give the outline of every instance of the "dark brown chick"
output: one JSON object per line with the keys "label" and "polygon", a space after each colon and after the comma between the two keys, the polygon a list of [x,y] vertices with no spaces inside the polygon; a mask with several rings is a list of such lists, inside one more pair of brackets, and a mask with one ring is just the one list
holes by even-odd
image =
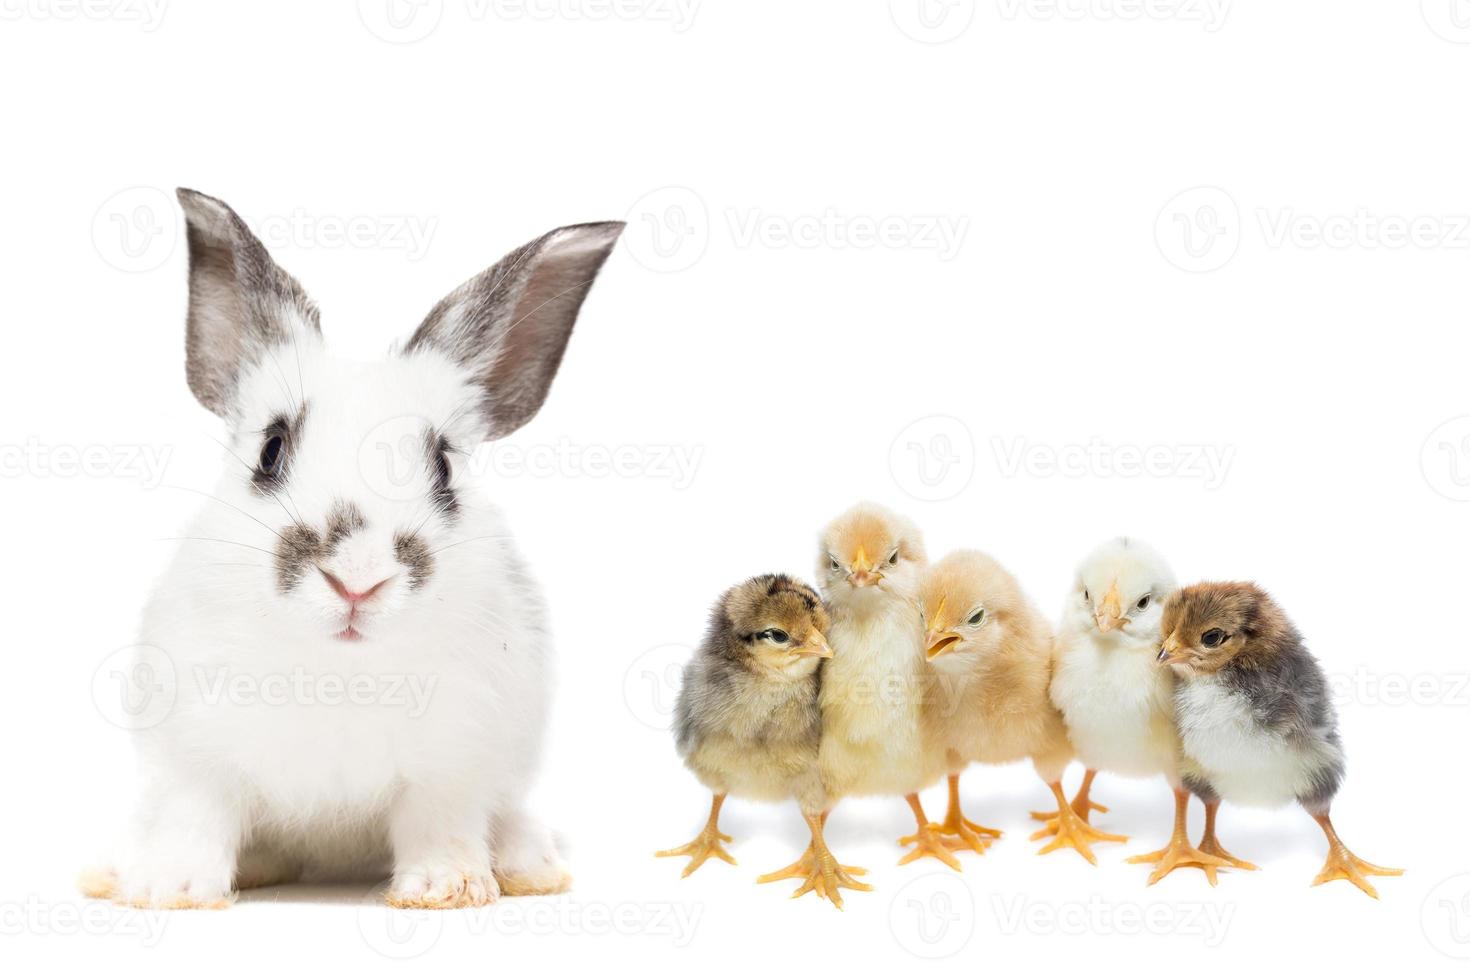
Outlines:
{"label": "dark brown chick", "polygon": [[[1179,590],[1167,601],[1162,622],[1163,645],[1158,658],[1179,676],[1174,708],[1183,751],[1182,772],[1186,786],[1206,803],[1206,832],[1199,849],[1235,867],[1253,867],[1226,853],[1215,838],[1215,814],[1221,799],[1256,806],[1279,806],[1296,800],[1318,821],[1329,841],[1329,856],[1314,884],[1345,878],[1374,898],[1377,892],[1364,876],[1402,874],[1361,861],[1344,846],[1332,826],[1328,811],[1344,776],[1344,755],[1326,677],[1286,614],[1265,591],[1251,582],[1202,583]],[[1213,884],[1215,868],[1205,867]]]}

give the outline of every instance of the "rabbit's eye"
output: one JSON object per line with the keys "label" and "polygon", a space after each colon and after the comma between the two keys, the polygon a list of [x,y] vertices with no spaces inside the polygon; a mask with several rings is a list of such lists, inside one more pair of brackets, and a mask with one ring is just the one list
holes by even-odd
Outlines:
{"label": "rabbit's eye", "polygon": [[447,453],[444,449],[440,449],[436,455],[434,462],[434,483],[436,491],[443,492],[447,490],[450,482],[451,471]]}
{"label": "rabbit's eye", "polygon": [[266,440],[261,449],[259,459],[259,467],[261,472],[267,476],[276,476],[280,464],[284,442],[280,435],[272,435]]}
{"label": "rabbit's eye", "polygon": [[457,512],[458,504],[455,492],[451,484],[453,472],[448,455],[456,450],[443,436],[433,440],[430,451],[431,455],[428,461],[432,483],[431,499],[444,514],[451,516]]}

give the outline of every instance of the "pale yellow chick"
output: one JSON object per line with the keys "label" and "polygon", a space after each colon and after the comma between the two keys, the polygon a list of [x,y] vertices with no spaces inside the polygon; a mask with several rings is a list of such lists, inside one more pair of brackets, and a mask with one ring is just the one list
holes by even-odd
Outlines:
{"label": "pale yellow chick", "polygon": [[859,504],[833,521],[821,535],[818,573],[833,622],[827,635],[836,655],[824,668],[820,696],[823,730],[818,764],[830,801],[849,796],[904,796],[917,818],[916,846],[900,863],[930,855],[957,869],[959,864],[924,815],[917,793],[943,776],[944,768],[926,748],[921,721],[922,704],[935,678],[924,657],[923,626],[917,603],[917,590],[926,559],[921,534],[911,522],[876,504]]}

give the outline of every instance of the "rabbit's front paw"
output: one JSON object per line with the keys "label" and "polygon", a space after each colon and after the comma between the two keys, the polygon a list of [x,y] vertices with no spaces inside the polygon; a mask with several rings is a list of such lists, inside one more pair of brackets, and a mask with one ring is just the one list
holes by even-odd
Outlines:
{"label": "rabbit's front paw", "polygon": [[[125,867],[121,872],[111,877],[109,890],[96,887],[87,890],[98,897],[106,897],[118,904],[142,908],[169,909],[222,909],[231,905],[230,869],[191,869],[171,863],[154,866]],[[100,880],[94,878],[92,885],[100,885]]]}
{"label": "rabbit's front paw", "polygon": [[443,909],[477,907],[491,904],[500,897],[500,889],[492,873],[445,868],[423,873],[403,872],[395,874],[391,887],[386,896],[387,904],[399,908]]}

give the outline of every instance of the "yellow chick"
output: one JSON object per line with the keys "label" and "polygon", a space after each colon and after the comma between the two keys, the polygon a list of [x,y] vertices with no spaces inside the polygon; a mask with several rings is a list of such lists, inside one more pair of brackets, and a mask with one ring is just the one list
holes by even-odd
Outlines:
{"label": "yellow chick", "polygon": [[959,863],[924,814],[918,793],[943,775],[943,767],[926,748],[921,718],[922,704],[935,678],[924,657],[923,626],[917,604],[917,590],[926,559],[921,533],[911,522],[878,505],[862,502],[837,518],[821,534],[818,574],[833,619],[828,635],[836,655],[824,668],[820,696],[823,730],[818,763],[830,802],[849,796],[904,796],[914,813],[918,830],[910,840],[917,845],[899,863],[931,856],[958,870]]}
{"label": "yellow chick", "polygon": [[1034,841],[1055,834],[1040,854],[1070,847],[1095,864],[1090,844],[1102,840],[1122,840],[1092,828],[1068,806],[1060,779],[1074,755],[1061,714],[1048,697],[1054,662],[1054,640],[1050,624],[1023,593],[1014,577],[994,559],[980,551],[957,551],[931,566],[921,580],[920,600],[927,631],[924,650],[938,678],[936,694],[925,707],[923,719],[930,756],[942,762],[950,777],[950,810],[944,823],[932,829],[959,839],[958,845],[982,852],[993,832],[965,820],[959,806],[958,777],[967,763],[1003,764],[1029,758],[1059,804],[1055,824],[1031,836]]}

